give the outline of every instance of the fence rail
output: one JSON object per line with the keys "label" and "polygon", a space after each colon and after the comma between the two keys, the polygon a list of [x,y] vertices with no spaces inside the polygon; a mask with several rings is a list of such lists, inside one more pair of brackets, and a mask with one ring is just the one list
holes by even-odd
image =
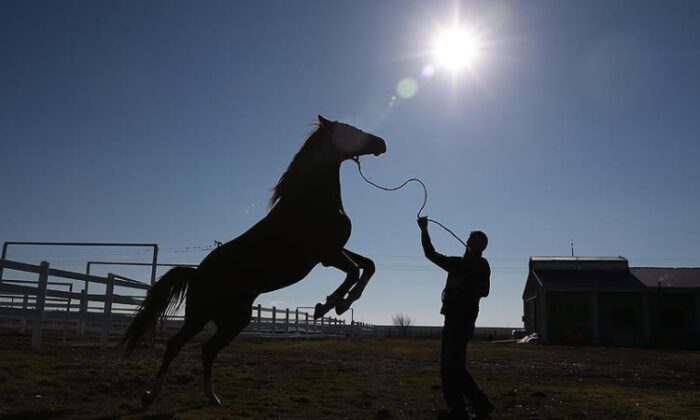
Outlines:
{"label": "fence rail", "polygon": [[[8,260],[0,259],[0,270],[9,270],[37,275],[37,281],[13,280],[5,277],[0,285],[0,325],[17,326],[22,333],[29,327],[32,331],[31,348],[40,350],[43,329],[62,329],[65,335],[69,329],[74,329],[79,336],[89,332],[100,332],[100,348],[107,349],[110,335],[123,333],[131,322],[135,309],[143,300],[145,293],[151,286],[129,278],[111,273],[104,277],[53,269],[44,261],[39,266]],[[349,335],[353,336],[366,335],[372,333],[372,325],[353,322],[347,324],[345,320],[329,317],[316,320],[305,311],[264,307],[257,305],[251,308],[252,320],[243,333],[262,335]],[[159,329],[164,334],[179,329],[185,318],[181,315],[174,315],[165,318],[160,322]],[[49,281],[49,277],[85,282],[85,288],[78,292],[73,292],[73,283]],[[104,293],[86,293],[89,283],[104,285]],[[115,294],[115,286],[123,290],[128,294]],[[67,287],[69,290],[56,290],[55,287]],[[212,332],[211,325],[204,330]]]}
{"label": "fence rail", "polygon": [[[405,327],[393,325],[374,325],[371,336],[380,338],[385,337],[431,338],[441,338],[443,326],[407,326]],[[473,337],[477,339],[489,341],[498,340],[507,340],[512,338],[512,332],[515,330],[521,330],[521,328],[503,327],[476,327],[474,333]]]}

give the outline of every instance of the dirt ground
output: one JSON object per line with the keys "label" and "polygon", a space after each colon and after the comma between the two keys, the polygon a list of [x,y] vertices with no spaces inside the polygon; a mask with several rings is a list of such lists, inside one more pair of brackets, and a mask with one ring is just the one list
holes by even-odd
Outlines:
{"label": "dirt ground", "polygon": [[[201,391],[200,341],[186,346],[171,369],[163,395],[144,412],[139,407],[140,394],[148,387],[159,365],[164,343],[159,342],[152,354],[147,351],[123,361],[117,348],[100,352],[97,339],[69,340],[47,337],[41,352],[29,351],[30,336],[0,331],[0,419],[144,418],[154,419],[436,419],[446,407],[442,399],[439,376],[439,341],[411,339],[250,339],[238,340],[221,353],[215,365],[215,383],[224,407],[208,407]],[[590,347],[565,347],[476,342],[470,344],[469,358],[471,371],[496,404],[495,418],[541,419],[595,418],[633,419],[642,418],[700,418],[700,352],[692,351]]]}

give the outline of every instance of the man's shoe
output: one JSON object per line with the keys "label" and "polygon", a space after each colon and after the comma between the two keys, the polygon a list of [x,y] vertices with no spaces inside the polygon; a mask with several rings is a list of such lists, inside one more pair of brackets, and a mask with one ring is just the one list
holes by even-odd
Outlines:
{"label": "man's shoe", "polygon": [[450,420],[465,420],[470,419],[469,413],[468,413],[466,409],[463,409],[459,410],[450,410],[450,411],[447,418]]}
{"label": "man's shoe", "polygon": [[438,411],[437,420],[457,420],[470,419],[467,410],[452,410],[448,411],[442,409]]}
{"label": "man's shoe", "polygon": [[478,420],[491,418],[491,413],[494,411],[495,407],[490,401],[487,400],[478,407],[474,407],[475,417]]}

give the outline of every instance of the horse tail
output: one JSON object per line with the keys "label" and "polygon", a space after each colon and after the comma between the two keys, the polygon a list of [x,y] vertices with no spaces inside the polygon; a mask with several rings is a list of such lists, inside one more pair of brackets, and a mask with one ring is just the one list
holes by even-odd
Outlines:
{"label": "horse tail", "polygon": [[133,320],[122,339],[121,344],[124,348],[123,353],[124,357],[129,356],[144,339],[152,340],[155,336],[157,322],[166,315],[179,309],[184,299],[190,281],[195,274],[196,269],[189,267],[176,267],[170,270],[155,283],[149,290],[146,297],[139,307]]}

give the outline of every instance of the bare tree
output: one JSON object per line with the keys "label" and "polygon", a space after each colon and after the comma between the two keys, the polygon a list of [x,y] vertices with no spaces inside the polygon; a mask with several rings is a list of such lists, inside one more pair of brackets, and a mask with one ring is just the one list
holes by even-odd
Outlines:
{"label": "bare tree", "polygon": [[397,327],[402,336],[407,336],[410,328],[413,324],[413,320],[407,315],[401,313],[397,313],[392,317],[393,325]]}

